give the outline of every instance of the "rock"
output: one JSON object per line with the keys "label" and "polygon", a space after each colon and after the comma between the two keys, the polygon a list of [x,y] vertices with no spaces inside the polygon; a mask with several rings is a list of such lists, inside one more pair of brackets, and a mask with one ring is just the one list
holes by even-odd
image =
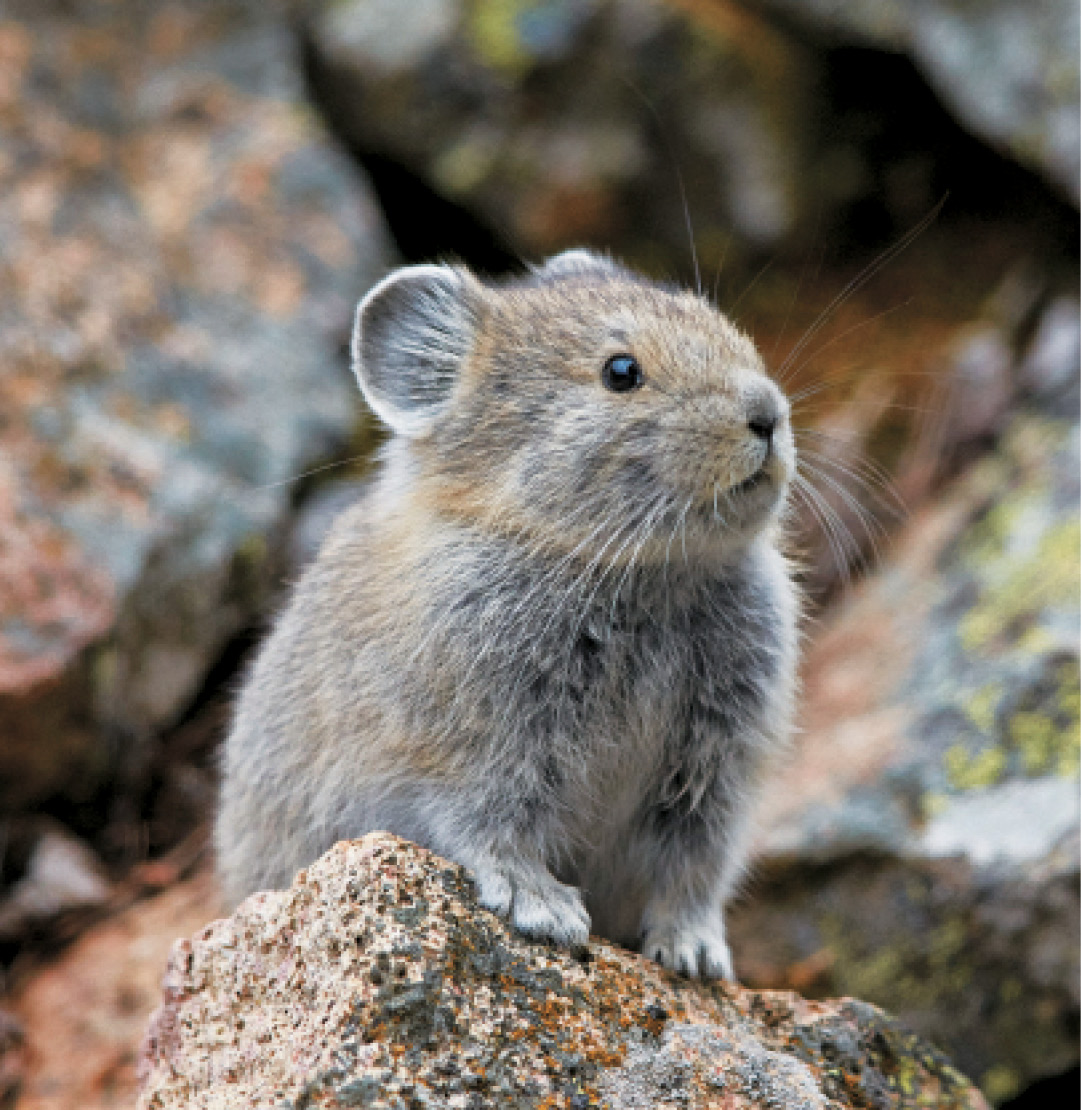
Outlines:
{"label": "rock", "polygon": [[951,418],[947,434],[952,450],[959,451],[971,444],[991,440],[1001,432],[1009,416],[1014,390],[1014,357],[1006,336],[1000,329],[984,322],[972,326],[954,340],[951,351],[946,355],[951,393]]}
{"label": "rock", "polygon": [[25,1032],[20,1022],[11,1014],[4,1010],[0,1010],[0,1107],[9,1110],[16,1105],[22,1088],[26,1069]]}
{"label": "rock", "polygon": [[835,0],[738,0],[754,12],[777,12],[838,38],[855,39],[885,50],[906,52],[911,57],[952,113],[973,133],[1008,151],[1015,160],[1037,170],[1076,205],[1081,197],[1081,121],[1078,41],[1079,15],[1075,0],[918,0],[871,0],[861,3],[840,3]]}
{"label": "rock", "polygon": [[644,959],[599,943],[572,951],[529,942],[476,903],[473,886],[463,869],[399,839],[378,833],[338,845],[296,878],[291,890],[253,895],[234,914],[175,946],[164,981],[164,1001],[151,1021],[141,1060],[141,1106],[147,1110],[201,1106],[445,1107],[500,1106],[648,1108],[788,1106],[985,1107],[982,1097],[944,1058],[871,1006],[851,1000],[811,1003],[789,993],[763,993],[683,982]]}
{"label": "rock", "polygon": [[1054,415],[1066,418],[1073,416],[1081,404],[1081,306],[1075,298],[1061,297],[1054,301],[1041,316],[1027,353],[1020,368],[1021,383],[1039,404]]}
{"label": "rock", "polygon": [[947,1050],[997,1101],[1041,1075],[1066,1070],[1078,1057],[1079,714],[1078,562],[1081,537],[1078,508],[1081,455],[1078,424],[1041,416],[1015,416],[999,446],[910,522],[893,556],[817,637],[805,667],[804,735],[769,795],[763,823],[761,881],[731,923],[737,969],[752,982],[858,994],[895,1012],[907,1025]]}
{"label": "rock", "polygon": [[101,906],[107,901],[111,888],[101,863],[90,848],[58,827],[47,827],[31,851],[25,874],[15,882],[0,903],[0,942],[16,941],[37,929],[50,919],[69,911],[89,910]]}
{"label": "rock", "polygon": [[801,212],[800,154],[806,133],[808,74],[802,48],[731,5],[709,10],[655,0],[569,0],[561,3],[441,0],[403,5],[392,0],[330,0],[314,5],[311,30],[320,88],[337,125],[361,151],[404,167],[495,229],[516,253],[534,261],[564,246],[589,240],[646,267],[692,272],[681,180],[692,212],[705,280],[710,280],[732,237],[758,247],[774,245],[790,233]]}
{"label": "rock", "polygon": [[355,417],[354,393],[341,349],[353,303],[384,267],[389,254],[382,224],[363,184],[305,107],[293,40],[278,5],[140,0],[121,5],[100,0],[12,0],[0,27],[0,481],[0,809],[26,809],[58,793],[80,802],[118,774],[138,770],[150,732],[172,722],[190,701],[223,644],[259,612],[279,561],[275,539],[291,507],[286,480],[342,445]]}
{"label": "rock", "polygon": [[[21,1091],[17,1110],[117,1110],[133,1106],[137,1098],[136,1057],[147,1020],[160,999],[160,977],[175,938],[196,931],[221,912],[216,885],[206,871],[94,925],[51,963],[26,975],[7,1003],[21,1030]],[[3,1098],[6,1058],[3,1052],[4,1026],[0,1023],[0,1106],[7,1106]]]}

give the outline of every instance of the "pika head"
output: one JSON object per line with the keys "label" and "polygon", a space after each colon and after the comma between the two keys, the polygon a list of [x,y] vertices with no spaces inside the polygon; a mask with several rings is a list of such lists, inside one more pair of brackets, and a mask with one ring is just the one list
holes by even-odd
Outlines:
{"label": "pika head", "polygon": [[463,267],[424,265],[399,269],[374,288],[358,307],[354,340],[355,369],[365,398],[385,423],[410,441],[412,461],[426,480],[417,486],[437,501],[428,508],[551,545],[586,551],[606,545],[605,561],[666,559],[676,535],[683,554],[707,558],[745,545],[779,513],[795,463],[788,402],[766,372],[753,343],[702,297],[653,283],[592,252],[572,249],[522,279],[503,286],[485,285]]}

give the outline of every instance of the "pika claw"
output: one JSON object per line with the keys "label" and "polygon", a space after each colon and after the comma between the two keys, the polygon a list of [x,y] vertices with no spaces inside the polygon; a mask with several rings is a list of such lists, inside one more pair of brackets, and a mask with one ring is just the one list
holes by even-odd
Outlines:
{"label": "pika claw", "polygon": [[723,926],[709,925],[702,922],[670,922],[647,930],[643,941],[642,952],[664,967],[691,978],[735,980],[731,954],[725,938]]}

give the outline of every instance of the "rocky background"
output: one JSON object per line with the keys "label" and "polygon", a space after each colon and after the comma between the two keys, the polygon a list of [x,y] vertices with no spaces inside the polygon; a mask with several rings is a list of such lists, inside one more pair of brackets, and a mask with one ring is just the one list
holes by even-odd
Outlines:
{"label": "rocky background", "polygon": [[818,997],[850,994],[883,1007],[944,1050],[999,1104],[1076,1105],[1078,1046],[1079,587],[1078,12],[1075,0],[860,0],[282,0],[0,0],[0,959],[0,1106],[92,1108],[133,1104],[136,1054],[170,945],[218,914],[204,846],[219,742],[237,673],[275,603],[363,473],[377,434],[354,392],[344,352],[351,310],[361,293],[396,261],[454,255],[496,275],[570,244],[593,243],[657,275],[698,283],[751,332],[793,398],[811,494],[797,508],[811,605],[801,739],[763,813],[759,865],[732,920],[737,966],[745,983]]}

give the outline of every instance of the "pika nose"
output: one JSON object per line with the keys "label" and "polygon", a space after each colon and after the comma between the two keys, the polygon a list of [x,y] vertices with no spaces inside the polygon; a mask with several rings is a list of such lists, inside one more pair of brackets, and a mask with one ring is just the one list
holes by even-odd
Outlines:
{"label": "pika nose", "polygon": [[764,441],[769,446],[772,441],[773,434],[779,419],[778,415],[771,413],[757,413],[748,420],[748,427],[753,434]]}

